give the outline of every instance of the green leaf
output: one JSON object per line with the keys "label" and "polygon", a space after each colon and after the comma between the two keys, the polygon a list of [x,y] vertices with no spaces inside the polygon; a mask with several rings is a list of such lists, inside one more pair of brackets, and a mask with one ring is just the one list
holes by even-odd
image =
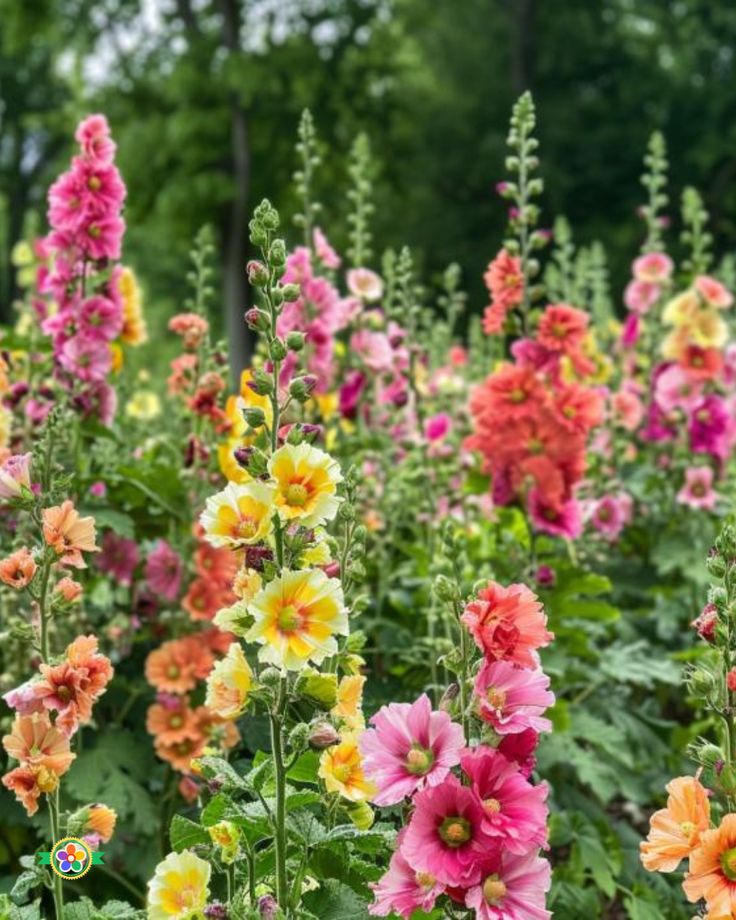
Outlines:
{"label": "green leaf", "polygon": [[305,895],[304,900],[305,907],[323,920],[368,920],[367,903],[358,896],[355,891],[340,881],[333,879],[326,879],[320,888]]}
{"label": "green leaf", "polygon": [[27,900],[29,892],[43,883],[44,877],[43,871],[39,868],[26,870],[19,874],[10,892],[10,896],[16,904],[21,904]]}
{"label": "green leaf", "polygon": [[224,795],[218,792],[207,804],[203,809],[200,816],[201,824],[205,827],[210,827],[222,820],[228,805],[228,798]]}
{"label": "green leaf", "polygon": [[175,815],[172,820],[169,833],[171,845],[174,850],[178,852],[198,844],[210,842],[210,837],[206,830],[198,824],[183,816],[179,815]]}
{"label": "green leaf", "polygon": [[662,915],[661,910],[658,906],[633,895],[627,895],[624,900],[624,905],[630,920],[661,920]]}

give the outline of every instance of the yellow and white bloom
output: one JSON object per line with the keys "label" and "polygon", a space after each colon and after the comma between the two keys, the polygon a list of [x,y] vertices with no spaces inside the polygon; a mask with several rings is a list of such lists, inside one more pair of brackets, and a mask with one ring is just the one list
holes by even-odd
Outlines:
{"label": "yellow and white bloom", "polygon": [[352,802],[369,801],[377,792],[377,787],[364,776],[357,734],[344,734],[340,743],[324,750],[321,755],[318,775],[324,780],[327,791],[338,793],[344,798]]}
{"label": "yellow and white bloom", "polygon": [[331,709],[331,714],[337,718],[351,731],[362,731],[365,727],[365,722],[362,710],[362,703],[363,689],[366,679],[363,674],[343,676],[338,687],[336,705]]}
{"label": "yellow and white bloom", "polygon": [[153,877],[148,884],[147,913],[148,920],[194,920],[202,915],[209,896],[210,864],[189,850],[185,850],[179,853],[171,853],[157,866]]}
{"label": "yellow and white bloom", "polygon": [[319,664],[327,657],[337,652],[336,635],[347,635],[349,627],[341,585],[337,579],[328,578],[320,569],[297,571],[285,570],[277,577],[248,604],[248,609],[255,621],[245,638],[260,643],[259,659],[286,669],[299,670],[309,661]]}
{"label": "yellow and white bloom", "polygon": [[301,554],[299,558],[299,564],[304,567],[317,566],[324,566],[332,561],[332,556],[326,532],[322,528],[318,528],[314,534],[314,540]]}
{"label": "yellow and white bloom", "polygon": [[236,448],[249,445],[255,438],[246,436],[247,427],[243,415],[243,409],[256,406],[264,411],[267,427],[271,428],[273,412],[270,397],[257,394],[247,385],[253,378],[253,370],[245,369],[241,375],[239,394],[232,394],[226,402],[225,413],[228,424],[228,438],[218,446],[218,459],[221,471],[229,481],[243,483],[252,479],[247,471],[240,466],[235,459],[234,452]]}
{"label": "yellow and white bloom", "polygon": [[275,502],[281,517],[285,522],[296,521],[306,527],[314,527],[334,518],[339,507],[340,499],[337,494],[337,486],[343,480],[338,462],[328,454],[313,445],[302,443],[298,445],[286,444],[273,454],[268,465],[269,472],[276,485]]}
{"label": "yellow and white bloom", "polygon": [[274,491],[272,485],[259,481],[254,480],[241,484],[231,482],[220,492],[208,498],[205,509],[200,517],[208,542],[215,547],[226,547],[234,548],[263,541],[271,533],[274,504]]}
{"label": "yellow and white bloom", "polygon": [[225,719],[234,719],[240,716],[244,710],[253,681],[253,674],[239,643],[232,642],[224,658],[215,664],[207,679],[207,689],[205,703],[208,709]]}

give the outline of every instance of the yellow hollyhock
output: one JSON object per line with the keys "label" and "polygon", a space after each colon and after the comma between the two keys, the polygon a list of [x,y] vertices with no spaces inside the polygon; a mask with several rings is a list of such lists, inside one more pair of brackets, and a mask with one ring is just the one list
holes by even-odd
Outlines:
{"label": "yellow hollyhock", "polygon": [[296,445],[286,444],[275,452],[270,459],[268,468],[276,486],[275,502],[282,519],[286,521],[296,521],[306,527],[314,527],[334,518],[340,503],[336,487],[342,480],[339,465],[329,454],[307,443]]}
{"label": "yellow hollyhock", "polygon": [[259,659],[286,669],[299,670],[309,661],[319,663],[337,651],[336,634],[348,635],[348,622],[340,581],[327,577],[320,569],[297,571],[284,570],[281,575],[273,579],[247,606],[255,621],[245,638],[260,643]]}
{"label": "yellow hollyhock", "polygon": [[324,780],[327,791],[338,793],[344,798],[352,802],[368,801],[377,793],[377,787],[364,776],[360,751],[358,745],[358,734],[344,734],[340,743],[321,752],[318,775]]}
{"label": "yellow hollyhock", "polygon": [[148,920],[192,920],[202,915],[209,896],[210,864],[189,850],[184,850],[179,853],[171,853],[157,866],[153,877],[148,884],[147,912]]}
{"label": "yellow hollyhock", "polygon": [[215,664],[207,679],[207,689],[205,703],[208,709],[225,719],[235,719],[244,711],[253,681],[253,674],[239,643],[232,642],[224,658]]}
{"label": "yellow hollyhock", "polygon": [[147,327],[143,313],[141,292],[134,272],[129,267],[123,267],[117,277],[117,288],[122,300],[123,326],[120,338],[123,343],[132,346],[138,346],[144,344],[148,339]]}
{"label": "yellow hollyhock", "polygon": [[689,323],[694,315],[699,310],[699,299],[694,290],[688,290],[673,298],[665,306],[662,315],[662,319],[665,324],[674,325],[678,326]]}
{"label": "yellow hollyhock", "polygon": [[362,702],[363,688],[366,680],[365,676],[359,674],[342,677],[338,687],[337,702],[331,711],[332,715],[339,719],[352,731],[365,729],[365,722],[362,710]]}
{"label": "yellow hollyhock", "polygon": [[263,541],[271,533],[274,495],[273,487],[260,481],[252,481],[241,484],[230,482],[225,489],[209,498],[200,519],[205,530],[206,538],[210,544],[216,547],[226,546],[234,548]]}
{"label": "yellow hollyhock", "polygon": [[241,483],[249,481],[251,477],[235,460],[234,450],[239,447],[249,445],[253,439],[245,436],[247,426],[243,417],[244,408],[256,407],[262,409],[268,426],[272,424],[272,405],[269,397],[256,394],[247,384],[253,379],[252,369],[245,369],[241,374],[239,394],[231,395],[226,402],[225,413],[228,424],[228,439],[218,446],[218,460],[221,471],[229,481]]}

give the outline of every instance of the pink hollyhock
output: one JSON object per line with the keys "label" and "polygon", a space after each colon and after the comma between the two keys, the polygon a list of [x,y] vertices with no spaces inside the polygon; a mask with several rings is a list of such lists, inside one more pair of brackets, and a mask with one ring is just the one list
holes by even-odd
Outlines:
{"label": "pink hollyhock", "polygon": [[346,280],[349,291],[355,296],[366,302],[374,302],[379,300],[382,296],[384,287],[383,282],[379,275],[369,269],[360,267],[352,269],[347,272]]}
{"label": "pink hollyhock", "polygon": [[356,415],[361,396],[366,385],[366,380],[365,375],[361,372],[356,370],[346,373],[345,382],[341,387],[339,393],[339,403],[340,413],[343,418],[350,419],[354,419]]}
{"label": "pink hollyhock", "polygon": [[87,335],[77,335],[64,344],[58,355],[59,363],[71,376],[85,382],[102,381],[111,368],[112,358],[108,343],[101,339]]}
{"label": "pink hollyhock", "polygon": [[394,365],[394,353],[388,336],[383,332],[360,329],[351,336],[350,343],[350,350],[359,355],[366,367],[376,373],[392,372]]}
{"label": "pink hollyhock", "polygon": [[467,604],[461,617],[462,623],[467,626],[476,643],[487,659],[502,659],[533,668],[537,664],[534,652],[539,648],[548,645],[554,637],[546,628],[546,617],[537,596],[524,584],[513,584],[506,588],[495,582],[491,581],[478,592],[478,597]]}
{"label": "pink hollyhock", "polygon": [[571,540],[579,537],[582,532],[582,519],[580,506],[575,499],[569,499],[558,506],[546,502],[538,488],[533,488],[529,494],[529,513],[534,527],[541,532]]}
{"label": "pink hollyhock", "polygon": [[166,540],[159,539],[149,553],[145,565],[144,573],[147,584],[154,593],[168,601],[174,601],[179,593],[183,568],[182,559]]}
{"label": "pink hollyhock", "polygon": [[447,413],[441,412],[426,419],[424,423],[424,435],[427,440],[432,442],[444,439],[450,432],[452,428],[452,417]]}
{"label": "pink hollyhock", "polygon": [[533,850],[523,855],[516,855],[509,852],[488,853],[479,867],[481,879],[466,894],[465,905],[475,910],[476,920],[550,920],[552,913],[545,908],[546,896],[551,884],[551,868],[549,862],[537,856],[537,851]]}
{"label": "pink hollyhock", "polygon": [[88,257],[94,260],[116,260],[120,258],[122,240],[125,230],[125,221],[116,213],[111,212],[94,215],[86,226],[83,239],[79,241],[80,246]]}
{"label": "pink hollyhock", "polygon": [[536,766],[536,759],[535,755],[539,736],[533,729],[525,729],[520,732],[503,736],[497,748],[500,753],[517,764],[522,775],[527,778],[531,775]]}
{"label": "pink hollyhock", "polygon": [[118,535],[111,531],[106,531],[101,543],[101,553],[97,560],[97,566],[103,572],[112,576],[117,583],[124,586],[129,586],[132,581],[132,577],[139,560],[139,550],[135,541]]}
{"label": "pink hollyhock", "polygon": [[728,456],[729,448],[728,438],[729,426],[729,414],[724,400],[715,394],[711,394],[705,398],[693,408],[688,429],[691,450],[697,453],[708,453],[720,460],[724,460]]}
{"label": "pink hollyhock", "polygon": [[714,510],[718,496],[713,489],[713,471],[709,466],[689,467],[685,472],[685,482],[677,495],[677,501],[682,504],[695,509]]}
{"label": "pink hollyhock", "polygon": [[695,279],[694,286],[702,298],[711,306],[721,309],[729,308],[733,302],[733,296],[722,283],[709,276],[701,275]]}
{"label": "pink hollyhock", "polygon": [[96,114],[87,117],[78,127],[75,133],[75,139],[79,144],[85,157],[89,160],[98,164],[106,164],[112,162],[115,154],[116,146],[111,138],[108,122],[104,115]]}
{"label": "pink hollyhock", "polygon": [[368,908],[369,913],[375,916],[386,916],[395,913],[407,920],[416,910],[431,911],[438,896],[444,892],[444,888],[431,874],[424,872],[415,872],[400,851],[406,829],[402,829],[397,838],[397,848],[392,857],[388,869],[378,882],[371,885],[376,900]]}
{"label": "pink hollyhock", "polygon": [[641,423],[644,416],[644,406],[641,400],[635,393],[625,390],[621,390],[611,396],[611,410],[615,422],[627,431],[635,431]]}
{"label": "pink hollyhock", "polygon": [[716,606],[711,603],[707,603],[704,607],[696,619],[690,624],[701,638],[710,643],[714,643],[716,629],[718,622],[718,611]]}
{"label": "pink hollyhock", "polygon": [[14,710],[21,715],[28,715],[34,712],[42,711],[44,707],[42,701],[38,699],[34,689],[35,680],[30,680],[9,691],[2,697],[10,708]]}
{"label": "pink hollyhock", "polygon": [[490,724],[499,735],[518,734],[530,729],[537,733],[551,731],[551,722],[543,716],[544,711],[555,703],[554,694],[549,690],[550,678],[539,668],[519,668],[507,661],[485,661],[475,680],[474,689],[478,711],[481,718]]}
{"label": "pink hollyhock", "polygon": [[639,281],[654,284],[664,284],[670,279],[674,266],[671,258],[664,253],[653,251],[639,257],[633,262],[632,272],[635,279]]}
{"label": "pink hollyhock", "polygon": [[690,412],[702,399],[702,384],[691,377],[678,365],[673,364],[667,367],[657,376],[654,388],[654,397],[661,408],[665,413],[670,413],[676,409],[680,409],[685,412]]}
{"label": "pink hollyhock", "polygon": [[461,756],[461,767],[482,803],[485,811],[484,826],[489,835],[498,839],[504,849],[514,853],[523,854],[534,848],[545,846],[547,841],[547,823],[548,811],[546,805],[548,789],[545,784],[534,786],[521,774],[518,765],[494,749],[482,745],[472,750],[466,749]]}
{"label": "pink hollyhock", "polygon": [[660,297],[661,291],[660,285],[640,280],[633,280],[627,286],[624,293],[624,302],[628,309],[634,313],[640,315],[647,313]]}
{"label": "pink hollyhock", "polygon": [[313,244],[316,255],[325,268],[337,270],[341,264],[341,258],[330,244],[326,236],[319,227],[315,227],[313,231]]}
{"label": "pink hollyhock", "polygon": [[479,882],[481,874],[480,857],[490,849],[494,850],[495,840],[484,829],[484,809],[476,795],[468,786],[463,786],[453,774],[448,774],[442,784],[419,791],[413,799],[414,810],[401,846],[402,854],[414,871],[428,873],[443,885],[467,887]]}
{"label": "pink hollyhock", "polygon": [[80,334],[99,338],[110,341],[118,337],[123,327],[123,318],[120,306],[110,299],[99,295],[95,295],[83,301],[79,309],[78,319]]}
{"label": "pink hollyhock", "polygon": [[391,703],[382,707],[369,721],[373,727],[362,734],[359,744],[363,758],[363,769],[366,777],[374,782],[379,790],[372,801],[381,806],[395,804],[419,789],[441,783],[459,760],[464,741],[462,727],[453,723],[446,712],[432,711],[429,697],[423,693],[414,703]]}
{"label": "pink hollyhock", "polygon": [[30,473],[31,453],[11,455],[0,466],[0,499],[16,498],[21,495],[24,489],[31,491]]}
{"label": "pink hollyhock", "polygon": [[627,522],[627,504],[621,502],[618,496],[609,494],[593,502],[589,519],[595,529],[601,534],[612,541],[617,539]]}
{"label": "pink hollyhock", "polygon": [[632,313],[626,319],[623,325],[621,336],[621,346],[625,349],[630,349],[635,347],[639,338],[641,325],[638,314]]}

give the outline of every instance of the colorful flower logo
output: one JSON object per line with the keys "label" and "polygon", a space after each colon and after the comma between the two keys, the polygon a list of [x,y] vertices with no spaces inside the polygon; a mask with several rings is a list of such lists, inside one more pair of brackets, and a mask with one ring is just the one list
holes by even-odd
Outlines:
{"label": "colorful flower logo", "polygon": [[65,879],[73,879],[80,878],[88,872],[92,862],[91,852],[87,844],[78,838],[68,837],[57,842],[51,852],[51,867],[55,873]]}

